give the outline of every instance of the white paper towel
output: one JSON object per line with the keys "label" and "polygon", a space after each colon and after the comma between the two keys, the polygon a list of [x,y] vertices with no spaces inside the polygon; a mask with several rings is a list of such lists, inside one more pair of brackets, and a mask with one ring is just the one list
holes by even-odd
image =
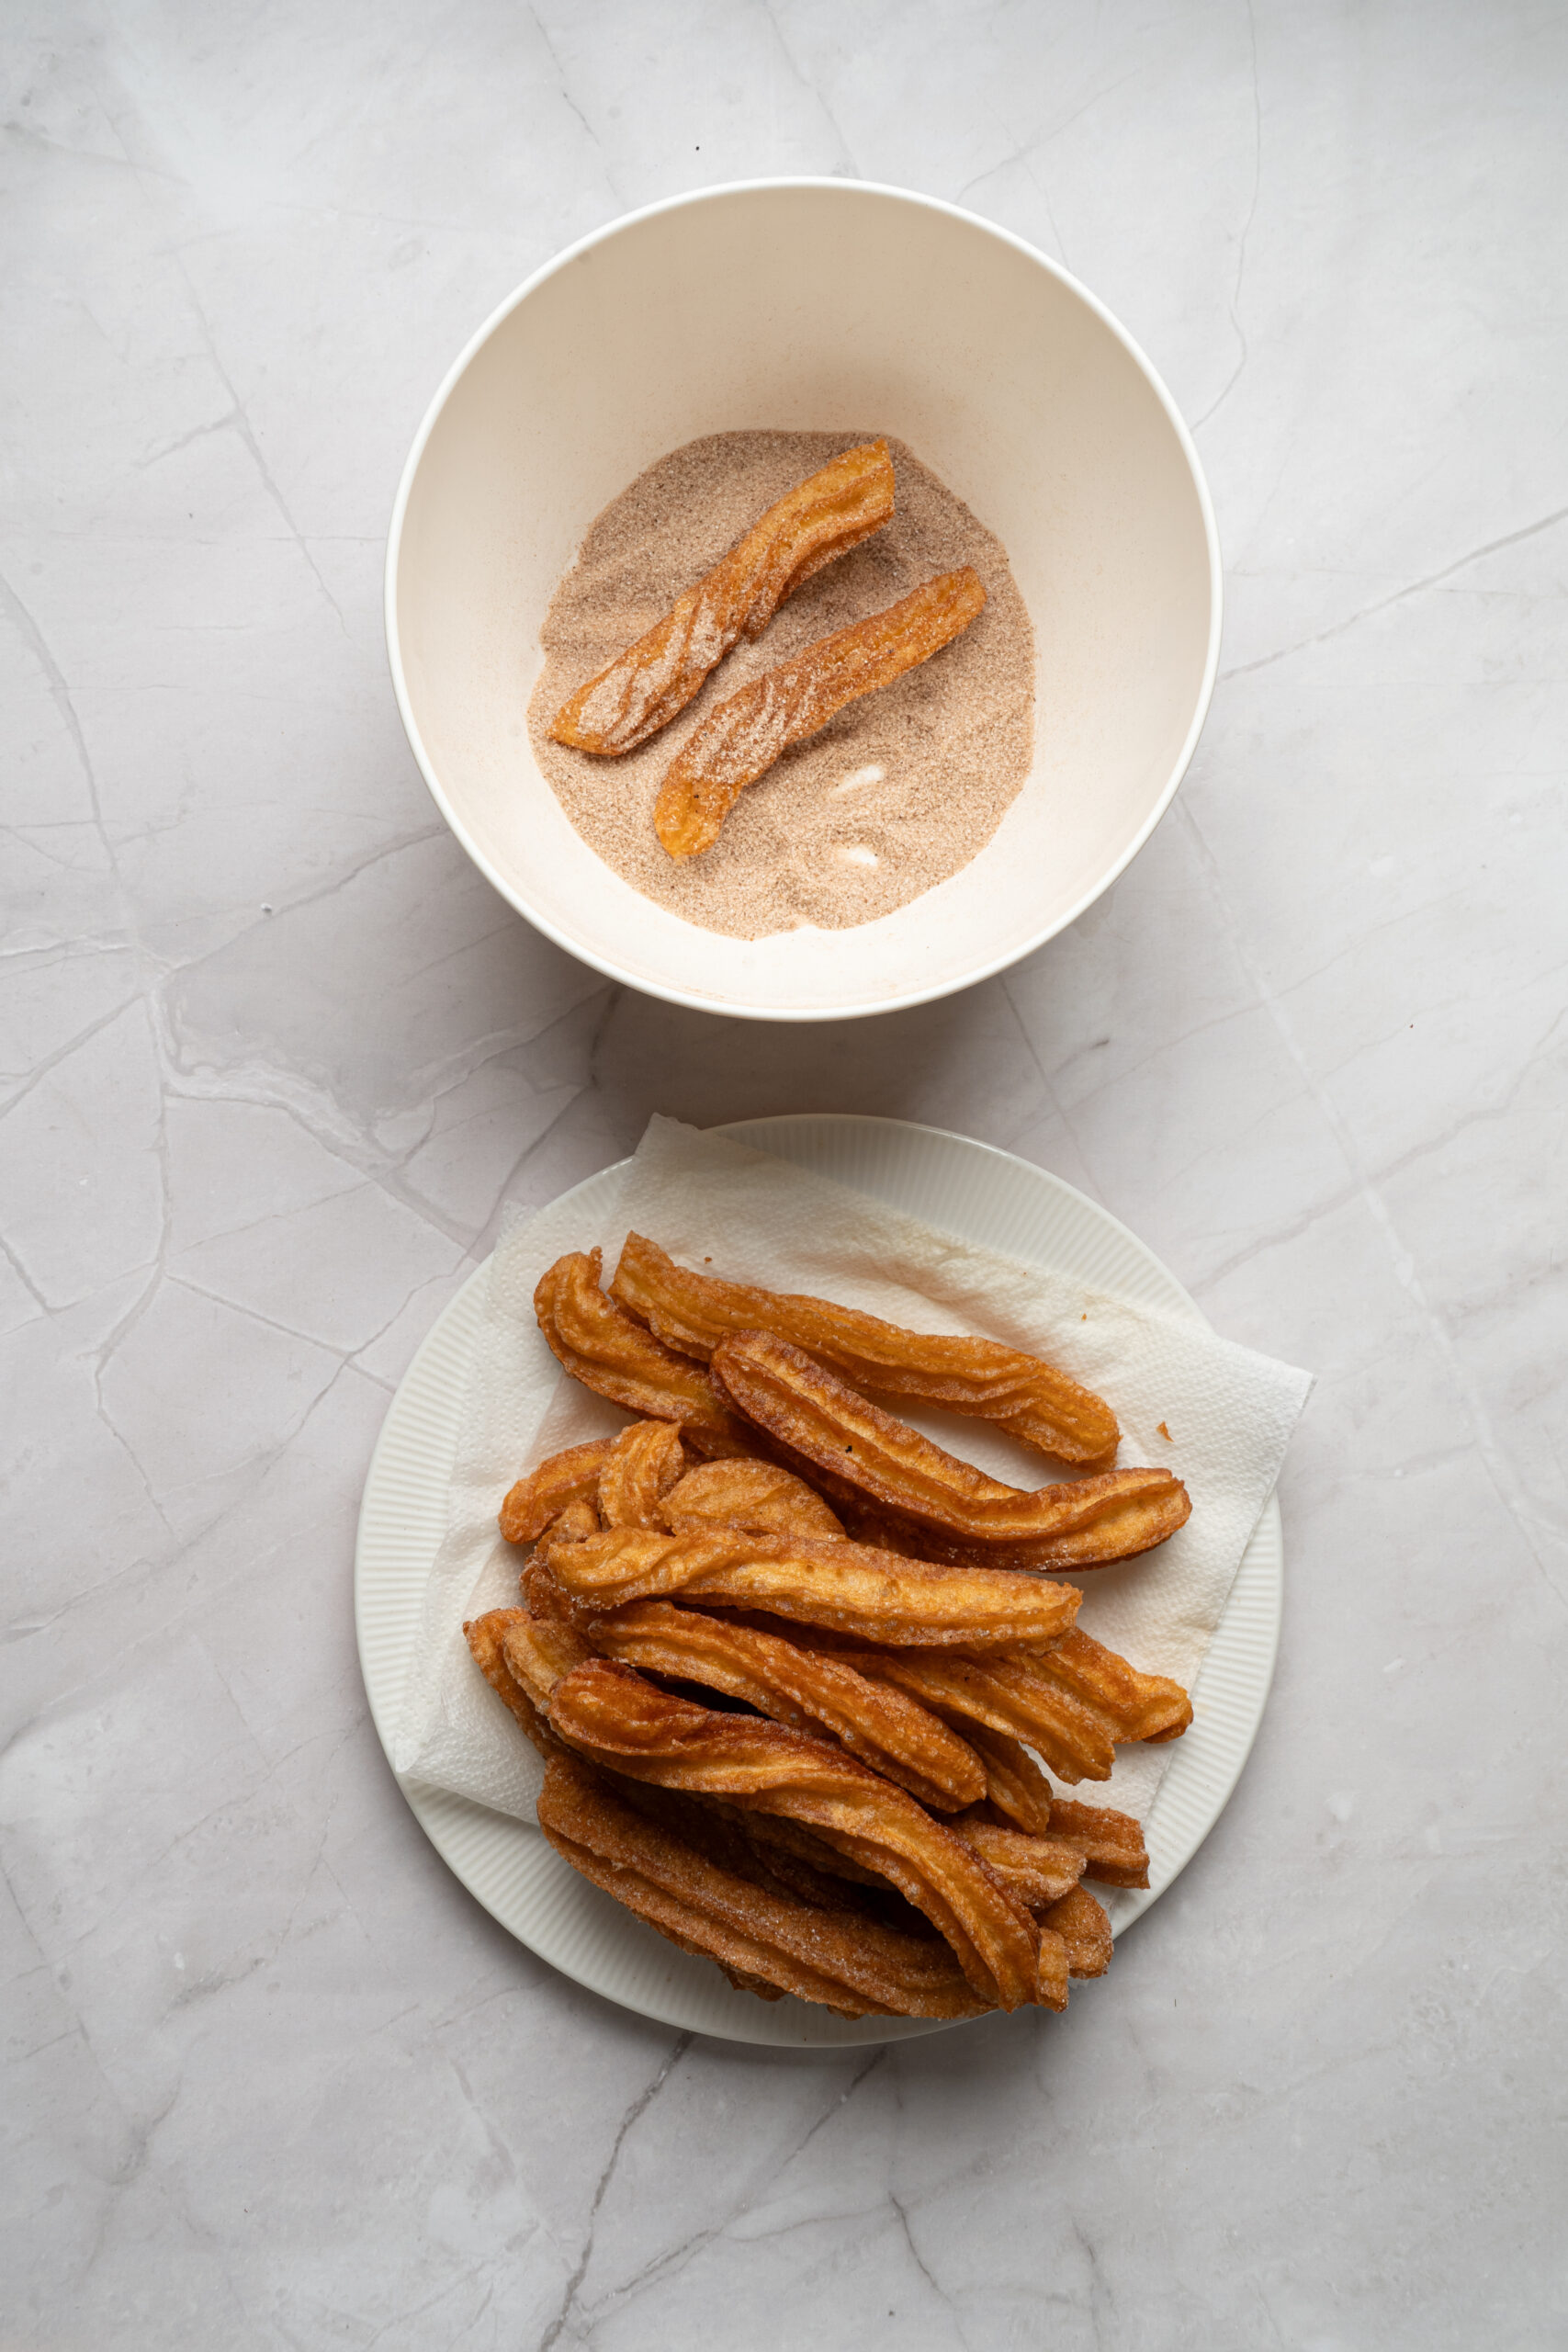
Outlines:
{"label": "white paper towel", "polygon": [[[1111,1400],[1122,1428],[1120,1463],[1172,1467],[1187,1483],[1194,1509],[1187,1525],[1155,1553],[1084,1577],[1081,1625],[1141,1668],[1191,1685],[1311,1385],[1310,1375],[1221,1340],[1201,1326],[1088,1289],[1078,1282],[957,1238],[829,1181],[729,1140],[655,1117],[622,1179],[617,1204],[595,1231],[581,1208],[559,1203],[510,1227],[497,1247],[473,1357],[446,1537],[434,1566],[393,1756],[397,1771],[531,1821],[541,1772],[536,1754],[473,1663],[460,1632],[464,1619],[517,1600],[518,1555],[497,1534],[498,1508],[513,1480],[558,1448],[623,1427],[630,1418],[561,1374],[535,1324],[531,1293],[543,1270],[567,1250],[603,1248],[607,1282],[628,1228],[648,1235],[679,1261],[766,1287],[819,1294],[919,1329],[991,1338],[1041,1354]],[[981,1421],[920,1410],[907,1418],[994,1476],[1031,1487],[1043,1483],[1041,1460]],[[1112,1779],[1071,1792],[1144,1816],[1174,1749],[1168,1745],[1120,1748]]]}

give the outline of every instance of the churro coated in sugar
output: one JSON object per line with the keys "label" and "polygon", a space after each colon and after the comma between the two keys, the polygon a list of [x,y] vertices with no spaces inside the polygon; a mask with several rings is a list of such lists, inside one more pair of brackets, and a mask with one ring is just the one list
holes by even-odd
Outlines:
{"label": "churro coated in sugar", "polygon": [[655,825],[666,852],[679,859],[710,849],[742,790],[767,772],[793,747],[818,734],[847,706],[886,686],[943,649],[976,618],[986,604],[986,592],[973,568],[965,567],[930,580],[894,605],[817,641],[724,701],[692,735],[669,771],[655,807]]}
{"label": "churro coated in sugar", "polygon": [[[545,666],[532,691],[527,723],[534,760],[579,835],[620,881],[694,927],[737,938],[761,938],[806,926],[836,930],[884,918],[958,872],[987,847],[1028,776],[1033,758],[1035,640],[1001,544],[954,492],[896,437],[886,442],[897,485],[892,517],[793,588],[758,637],[741,633],[674,718],[620,756],[604,757],[556,740],[550,730],[570,698],[668,617],[681,597],[721,566],[761,516],[848,451],[875,444],[874,418],[855,432],[745,431],[709,435],[660,458],[594,520],[542,624]],[[719,705],[822,639],[886,610],[934,577],[970,567],[986,590],[986,607],[951,648],[843,708],[739,794],[714,843],[698,856],[671,858],[654,828],[654,807],[671,766]]]}
{"label": "churro coated in sugar", "polygon": [[708,674],[741,636],[760,637],[782,602],[825,565],[838,559],[886,524],[894,513],[895,476],[885,440],[846,450],[774,503],[716,565],[678,598],[670,612],[566,701],[548,730],[556,741],[591,753],[617,756],[634,749],[672,719],[699,692]]}

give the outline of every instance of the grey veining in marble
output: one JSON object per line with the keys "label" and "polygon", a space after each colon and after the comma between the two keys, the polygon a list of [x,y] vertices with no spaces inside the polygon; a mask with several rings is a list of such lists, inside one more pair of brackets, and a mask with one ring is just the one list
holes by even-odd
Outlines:
{"label": "grey veining in marble", "polygon": [[[16,0],[0,38],[5,953],[0,962],[0,1283],[7,1667],[0,1788],[7,2075],[0,2344],[21,2352],[750,2346],[1520,2352],[1568,2340],[1550,2038],[1561,2044],[1564,1474],[1564,592],[1568,578],[1568,17],[1553,6],[1172,0],[1134,7],[704,0],[704,5]],[[358,1487],[392,1385],[509,1198],[538,1202],[629,1147],[653,1107],[700,1122],[790,1108],[863,1108],[964,1129],[1058,1170],[1147,1237],[1224,1329],[1321,1374],[1282,1490],[1292,1570],[1280,1677],[1249,1771],[1200,1858],[1070,2009],[812,2063],[679,2039],[581,1994],[509,1940],[447,1875],[400,1802],[369,1726],[354,1654],[348,1572]],[[378,567],[396,472],[433,384],[476,322],[554,249],[636,203],[755,171],[858,174],[957,198],[1058,255],[1128,322],[1195,424],[1227,556],[1225,673],[1188,786],[1145,854],[1088,918],[1003,981],[886,1022],[787,1032],[722,1023],[614,990],[528,931],[470,870],[423,795],[383,673]]]}

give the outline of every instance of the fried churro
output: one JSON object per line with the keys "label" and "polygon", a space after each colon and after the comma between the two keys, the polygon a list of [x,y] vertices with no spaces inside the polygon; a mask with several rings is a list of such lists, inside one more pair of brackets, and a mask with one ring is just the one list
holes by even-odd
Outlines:
{"label": "fried churro", "polygon": [[860,1389],[923,1401],[988,1421],[1044,1454],[1099,1470],[1113,1463],[1120,1434],[1115,1414],[1100,1396],[1038,1358],[988,1340],[919,1333],[812,1295],[782,1294],[679,1267],[654,1241],[629,1231],[608,1295],[668,1346],[706,1363],[723,1338],[747,1330],[763,1331],[792,1343]]}
{"label": "fried churro", "polygon": [[1020,1662],[1027,1672],[1055,1685],[1099,1718],[1114,1742],[1162,1743],[1180,1736],[1192,1722],[1192,1705],[1186,1689],[1169,1678],[1145,1674],[1076,1626],[1048,1655]]}
{"label": "fried churro", "polygon": [[592,1658],[592,1649],[572,1624],[562,1618],[542,1616],[530,1610],[516,1612],[501,1632],[501,1649],[504,1665],[516,1684],[540,1713],[547,1714],[550,1695],[558,1680]]}
{"label": "fried churro", "polygon": [[534,1303],[540,1331],[564,1368],[591,1390],[637,1414],[679,1424],[687,1442],[704,1456],[755,1453],[758,1440],[721,1401],[706,1374],[689,1360],[667,1349],[605,1296],[600,1286],[602,1252],[567,1252],[547,1270],[536,1288]]}
{"label": "fried churro", "polygon": [[992,1654],[971,1658],[910,1647],[856,1657],[860,1671],[890,1679],[953,1723],[981,1724],[1025,1742],[1039,1751],[1058,1777],[1071,1782],[1109,1778],[1116,1743],[1165,1740],[1180,1736],[1191,1720],[1190,1701],[1182,1687],[1167,1678],[1146,1676],[1075,1626],[1049,1649],[1012,1657]]}
{"label": "fried churro", "polygon": [[1013,1890],[1031,1911],[1040,1913],[1069,1893],[1085,1874],[1085,1854],[1069,1842],[1043,1835],[1032,1835],[960,1815],[951,1826]]}
{"label": "fried churro", "polygon": [[529,1613],[521,1608],[500,1609],[463,1624],[465,1639],[477,1664],[533,1744],[546,1756],[558,1745],[546,1727],[529,1687],[518,1680],[504,1656],[504,1642],[507,1633],[523,1624]]}
{"label": "fried churro", "polygon": [[1149,1859],[1141,1825],[1135,1818],[1107,1807],[1073,1803],[1057,1798],[1051,1806],[1050,1835],[1076,1848],[1085,1858],[1085,1876],[1113,1886],[1142,1888],[1148,1886]]}
{"label": "fried churro", "polygon": [[1058,1778],[1071,1782],[1109,1778],[1114,1762],[1114,1745],[1103,1721],[1036,1669],[1044,1663],[995,1657],[967,1657],[905,1647],[858,1657],[863,1671],[891,1680],[951,1722],[979,1725],[1033,1747]]}
{"label": "fried churro", "polygon": [[770,507],[721,561],[680,597],[667,615],[566,701],[547,731],[559,743],[599,755],[621,755],[634,749],[673,718],[696,695],[707,675],[740,637],[758,638],[784,601],[817,571],[881,528],[894,513],[896,480],[885,440],[846,450]]}
{"label": "fried churro", "polygon": [[690,1472],[662,1498],[660,1522],[671,1532],[708,1525],[721,1525],[752,1533],[796,1533],[817,1540],[829,1540],[844,1532],[839,1521],[826,1502],[802,1479],[774,1464],[736,1458],[706,1462]]}
{"label": "fried churro", "polygon": [[735,1982],[769,1996],[788,1993],[851,2017],[875,2013],[955,2019],[978,2014],[990,2005],[969,1986],[947,1942],[883,1926],[849,1903],[803,1899],[778,1885],[759,1883],[761,1871],[719,1863],[673,1829],[637,1812],[608,1776],[576,1756],[558,1753],[548,1763],[536,1811],[545,1836],[572,1867],[687,1952],[714,1960]]}
{"label": "fried churro", "polygon": [[[943,1936],[979,1998],[1009,2010],[1038,1998],[1039,1941],[1025,1907],[963,1840],[946,1829],[903,1791],[825,1744],[772,1722],[715,1713],[660,1690],[633,1669],[601,1658],[590,1658],[554,1681],[545,1708],[551,1727],[567,1745],[601,1766],[667,1787],[704,1793],[800,1822],[896,1887]],[[515,1633],[505,1637],[509,1662]]]}
{"label": "fried churro", "polygon": [[1042,1926],[1057,1935],[1066,1945],[1070,1973],[1077,1978],[1093,1978],[1107,1973],[1112,1954],[1112,1938],[1109,1918],[1102,1905],[1080,1884],[1042,1913]]}
{"label": "fried churro", "polygon": [[773,1293],[692,1273],[633,1233],[607,1296],[598,1251],[568,1253],[547,1271],[535,1295],[542,1332],[568,1372],[640,1417],[617,1435],[564,1449],[515,1482],[501,1511],[503,1533],[533,1550],[522,1571],[523,1608],[495,1610],[464,1625],[474,1659],[547,1764],[539,1819],[558,1852],[684,1950],[714,1959],[735,1984],[773,2000],[788,1991],[850,2015],[971,2016],[988,2007],[1065,2006],[1069,1978],[1102,1973],[1111,1955],[1110,1920],[1085,1883],[1146,1887],[1150,1859],[1138,1820],[1055,1794],[1041,1762],[1067,1784],[1108,1779],[1120,1744],[1178,1738],[1193,1720],[1189,1694],[1170,1678],[1144,1672],[1076,1626],[1080,1592],[1018,1567],[1096,1566],[1157,1544],[1187,1516],[1186,1489],[1166,1471],[1104,1472],[1030,1492],[990,1479],[868,1399],[867,1386],[964,1410],[1059,1456],[1116,1430],[1107,1408],[1032,1357],[980,1341],[931,1339],[809,1296]]}
{"label": "fried churro", "polygon": [[513,1486],[504,1498],[499,1521],[502,1535],[513,1544],[533,1543],[570,1503],[595,1498],[600,1471],[615,1441],[607,1437],[571,1447],[550,1456]]}
{"label": "fried churro", "polygon": [[732,1407],[795,1458],[811,1464],[832,1496],[845,1489],[931,1531],[939,1544],[953,1540],[974,1557],[996,1548],[998,1566],[1082,1570],[1132,1556],[1166,1540],[1189,1516],[1190,1506],[1182,1482],[1162,1468],[1112,1471],[1031,1491],[1007,1487],[948,1453],[881,1408],[793,1344],[761,1331],[728,1336],[714,1348],[709,1369],[715,1386]]}
{"label": "fried churro", "polygon": [[986,1792],[986,1774],[973,1749],[930,1710],[890,1684],[867,1679],[829,1652],[814,1652],[763,1631],[657,1600],[632,1603],[584,1623],[584,1636],[599,1654],[642,1669],[719,1690],[795,1729],[818,1724],[852,1755],[938,1811],[950,1811],[976,1803]]}
{"label": "fried churro", "polygon": [[942,650],[972,623],[986,605],[986,592],[976,571],[965,567],[931,580],[890,607],[818,640],[725,700],[694,729],[670,767],[655,803],[654,822],[660,842],[671,858],[685,859],[710,848],[740,792],[768,770],[788,749],[816,734],[846,705],[886,685]]}
{"label": "fried churro", "polygon": [[986,1774],[987,1804],[1010,1825],[1028,1834],[1044,1835],[1053,1823],[1055,1803],[1049,1782],[1027,1746],[1011,1735],[965,1718],[963,1724],[964,1737],[978,1757]]}
{"label": "fried churro", "polygon": [[1082,1599],[1074,1588],[996,1571],[936,1567],[842,1541],[817,1542],[793,1536],[752,1536],[728,1528],[669,1535],[617,1528],[581,1542],[558,1543],[547,1532],[540,1546],[550,1569],[571,1598],[604,1610],[637,1598],[682,1599],[771,1614],[848,1634],[867,1644],[953,1645],[979,1651],[1049,1645],[1070,1626]]}
{"label": "fried churro", "polygon": [[667,1421],[653,1419],[635,1423],[614,1441],[599,1472],[596,1496],[598,1514],[604,1527],[656,1525],[661,1498],[682,1479],[687,1466],[678,1427]]}

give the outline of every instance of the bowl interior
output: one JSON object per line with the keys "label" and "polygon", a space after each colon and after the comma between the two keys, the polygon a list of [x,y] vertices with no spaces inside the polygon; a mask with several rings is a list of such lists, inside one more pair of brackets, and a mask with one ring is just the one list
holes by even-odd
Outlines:
{"label": "bowl interior", "polygon": [[[577,955],[650,992],[728,1012],[798,1020],[876,1011],[952,990],[1011,961],[1068,922],[1127,861],[1173,789],[1204,702],[1216,586],[1195,469],[1169,412],[1132,351],[1079,292],[1028,252],[969,218],[897,193],[832,183],[731,190],[635,217],[552,268],[492,325],[447,389],[414,467],[392,553],[390,640],[415,746],[438,800],[471,854],[513,904]],[[900,435],[1004,542],[1037,636],[1036,748],[1032,774],[987,848],[959,874],[893,915],[852,930],[799,929],[751,943],[700,931],[645,899],[606,868],[574,831],[532,758],[524,713],[542,661],[537,633],[553,592],[594,515],[656,457],[703,434],[750,427],[858,429]]]}

